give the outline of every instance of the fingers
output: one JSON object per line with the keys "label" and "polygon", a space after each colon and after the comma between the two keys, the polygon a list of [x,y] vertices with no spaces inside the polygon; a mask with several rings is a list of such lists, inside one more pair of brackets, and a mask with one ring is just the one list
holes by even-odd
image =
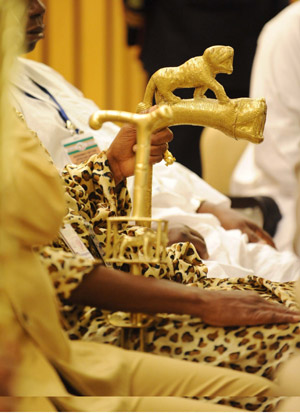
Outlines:
{"label": "fingers", "polygon": [[247,326],[262,325],[273,324],[296,323],[300,321],[300,314],[298,313],[287,310],[286,308],[282,306],[285,309],[281,310],[271,308],[257,309],[247,305],[243,308],[236,307],[235,311],[230,314],[223,314],[216,318],[211,319],[211,316],[203,317],[203,321],[207,323],[212,325],[221,327],[228,326]]}
{"label": "fingers", "polygon": [[256,231],[256,233],[260,238],[263,241],[267,244],[274,248],[276,248],[276,246],[271,236],[266,232],[263,229],[259,228]]}
{"label": "fingers", "polygon": [[157,156],[162,155],[163,157],[164,152],[168,149],[168,145],[167,143],[163,143],[163,144],[152,146],[150,148],[150,157],[153,156]]}
{"label": "fingers", "polygon": [[285,323],[294,323],[300,321],[300,314],[294,312],[288,311],[284,306],[284,310],[274,309],[275,308],[269,309],[265,309],[259,310],[255,313],[250,315],[250,320],[249,318],[250,325],[270,324]]}
{"label": "fingers", "polygon": [[151,139],[151,146],[154,145],[159,145],[170,142],[173,140],[173,133],[169,128],[165,128],[165,129],[160,130],[152,134]]}
{"label": "fingers", "polygon": [[257,243],[262,241],[262,239],[256,235],[256,233],[254,231],[247,227],[243,232],[247,234],[249,242],[250,243]]}
{"label": "fingers", "polygon": [[300,312],[291,310],[283,305],[267,301],[256,293],[248,291],[206,291],[208,298],[204,309],[204,313],[200,315],[203,321],[214,326],[249,326],[269,324],[292,323],[300,322]]}
{"label": "fingers", "polygon": [[188,242],[194,245],[201,259],[208,259],[209,256],[207,251],[207,247],[204,239],[201,234],[196,231],[185,225],[179,224],[170,224],[168,234],[169,241],[168,245],[171,245],[175,243],[182,242]]}
{"label": "fingers", "polygon": [[210,257],[209,256],[206,243],[204,239],[201,234],[191,228],[189,228],[190,238],[189,236],[190,240],[195,247],[201,259],[207,259]]}
{"label": "fingers", "polygon": [[271,236],[261,228],[254,223],[252,223],[252,222],[248,224],[250,230],[248,235],[249,239],[249,242],[262,242],[267,244],[274,248],[276,248],[275,244]]}
{"label": "fingers", "polygon": [[208,259],[209,257],[206,244],[203,238],[202,237],[200,238],[194,235],[191,235],[190,238],[190,242],[193,244],[197,251],[201,259]]}
{"label": "fingers", "polygon": [[[167,128],[154,133],[152,136],[150,151],[150,164],[152,165],[159,162],[163,159],[165,151],[169,148],[168,147],[167,143],[171,141],[173,139],[173,135],[172,131]],[[132,152],[136,153],[137,149],[137,145],[135,144],[132,148]]]}
{"label": "fingers", "polygon": [[168,147],[167,144],[161,144],[163,145],[152,146],[150,149],[150,156],[149,161],[151,165],[152,165],[159,162],[164,158],[164,154]]}
{"label": "fingers", "polygon": [[268,301],[260,297],[255,297],[255,301],[250,304],[247,312],[249,315],[249,320],[250,325],[263,324],[298,322],[300,321],[300,312],[297,312],[290,309],[281,304]]}
{"label": "fingers", "polygon": [[[168,148],[168,147],[167,143],[164,143],[160,145],[154,145],[150,147],[150,157],[153,156],[155,157],[158,156],[162,155],[162,157],[164,153]],[[132,150],[135,154],[137,150],[137,144],[135,144],[132,148]]]}

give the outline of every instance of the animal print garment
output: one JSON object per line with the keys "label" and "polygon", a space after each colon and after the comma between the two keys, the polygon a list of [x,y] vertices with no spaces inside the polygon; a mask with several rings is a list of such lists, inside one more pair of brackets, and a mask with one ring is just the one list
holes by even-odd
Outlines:
{"label": "animal print garment", "polygon": [[[183,315],[158,314],[144,331],[145,351],[161,355],[230,368],[240,371],[258,374],[271,379],[281,362],[287,359],[300,345],[300,323],[287,325],[268,325],[256,327],[240,327],[218,328],[206,325],[199,318]],[[92,252],[90,234],[91,227],[100,243],[104,247],[106,240],[106,219],[110,216],[124,216],[130,213],[130,199],[125,183],[115,187],[105,154],[92,156],[87,164],[68,166],[63,173],[69,211],[64,223],[70,223],[85,244]],[[63,240],[59,238],[52,245],[40,249],[40,259],[47,268],[60,300],[64,326],[71,339],[94,340],[119,346],[121,342],[121,328],[110,325],[107,320],[108,312],[85,306],[67,305],[66,300],[83,279],[100,261],[74,256],[69,250]],[[142,274],[147,277],[163,278],[186,284],[188,288],[198,288],[232,290],[249,290],[257,292],[268,300],[282,303],[291,308],[296,308],[292,283],[275,283],[253,276],[231,279],[207,279],[207,271],[191,243],[180,243],[168,248],[167,265],[143,265]],[[218,399],[218,402],[240,407],[244,410],[268,410],[274,407],[268,398],[247,401]],[[128,331],[128,348],[139,349],[139,332],[136,328]],[[125,223],[119,231],[126,233],[139,230],[136,228],[129,228]],[[125,253],[129,256],[137,253],[131,249]],[[120,269],[128,271],[128,265],[123,265]]]}

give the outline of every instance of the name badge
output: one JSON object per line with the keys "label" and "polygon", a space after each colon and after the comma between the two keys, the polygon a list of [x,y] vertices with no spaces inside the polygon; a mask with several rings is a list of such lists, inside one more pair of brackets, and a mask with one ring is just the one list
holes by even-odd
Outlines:
{"label": "name badge", "polygon": [[66,244],[74,254],[78,255],[85,258],[91,258],[89,259],[95,260],[90,252],[86,247],[80,238],[70,224],[65,224],[63,228],[60,229],[60,234]]}
{"label": "name badge", "polygon": [[79,164],[88,160],[92,155],[100,153],[100,150],[93,136],[86,134],[81,134],[79,135],[77,134],[69,138],[64,139],[62,142],[63,148],[68,156],[71,163],[75,164]]}

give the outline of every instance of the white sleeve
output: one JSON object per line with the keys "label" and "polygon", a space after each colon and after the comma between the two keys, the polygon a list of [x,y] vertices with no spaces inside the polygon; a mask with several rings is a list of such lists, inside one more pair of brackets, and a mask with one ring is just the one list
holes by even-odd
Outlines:
{"label": "white sleeve", "polygon": [[265,97],[267,105],[267,117],[264,132],[264,140],[262,144],[249,147],[243,155],[233,175],[231,190],[235,193],[245,194],[262,193],[276,198],[283,195],[294,196],[296,182],[295,173],[295,167],[300,161],[300,72],[299,57],[300,35],[299,25],[300,21],[300,3],[296,2],[286,8],[276,17],[266,24],[259,38],[252,70],[250,93],[251,97]]}
{"label": "white sleeve", "polygon": [[[300,107],[299,103],[300,95],[300,74],[299,57],[300,35],[299,27],[300,13],[298,18],[290,22],[289,30],[285,27],[276,27],[278,36],[274,36],[273,30],[267,31],[259,44],[257,55],[254,65],[251,92],[252,97],[265,96],[268,108],[267,113],[267,120],[264,133],[265,141],[255,152],[256,162],[263,171],[278,182],[285,191],[291,180],[291,173],[293,176],[295,166],[300,160]],[[273,162],[266,161],[266,157],[272,154],[277,158],[275,168]]]}
{"label": "white sleeve", "polygon": [[[195,212],[199,206],[201,201],[206,200],[219,205],[230,206],[230,200],[224,195],[213,188],[197,175],[182,165],[177,162],[167,167],[163,161],[153,167],[153,171],[152,202],[153,208],[176,208],[188,213]],[[129,180],[130,191],[132,192],[133,180]]]}

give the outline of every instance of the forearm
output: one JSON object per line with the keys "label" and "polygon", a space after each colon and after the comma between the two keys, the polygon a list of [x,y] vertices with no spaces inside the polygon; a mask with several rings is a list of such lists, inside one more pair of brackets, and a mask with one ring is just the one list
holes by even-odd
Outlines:
{"label": "forearm", "polygon": [[249,242],[255,242],[265,243],[273,247],[276,247],[270,235],[263,230],[260,226],[250,219],[249,219],[244,216],[239,212],[231,208],[226,207],[216,204],[214,204],[208,201],[203,201],[197,211],[199,213],[210,213],[214,215],[219,220],[222,227],[227,230],[235,229],[239,229],[243,233],[247,235]]}
{"label": "forearm", "polygon": [[108,310],[116,311],[120,310],[134,312],[154,313],[163,312],[181,314],[201,315],[200,314],[203,303],[202,297],[203,293],[202,289],[188,287],[165,280],[159,280],[152,278],[145,278],[141,276],[136,276],[112,269],[99,266],[84,278],[79,287],[73,291],[69,300],[73,303],[82,304]]}
{"label": "forearm", "polygon": [[[196,212],[199,213],[210,213],[214,215],[216,215],[220,209],[220,206],[219,208],[218,204],[215,204],[209,201],[203,200],[205,201],[202,201],[199,207]],[[221,208],[223,209],[225,208],[223,207]]]}

